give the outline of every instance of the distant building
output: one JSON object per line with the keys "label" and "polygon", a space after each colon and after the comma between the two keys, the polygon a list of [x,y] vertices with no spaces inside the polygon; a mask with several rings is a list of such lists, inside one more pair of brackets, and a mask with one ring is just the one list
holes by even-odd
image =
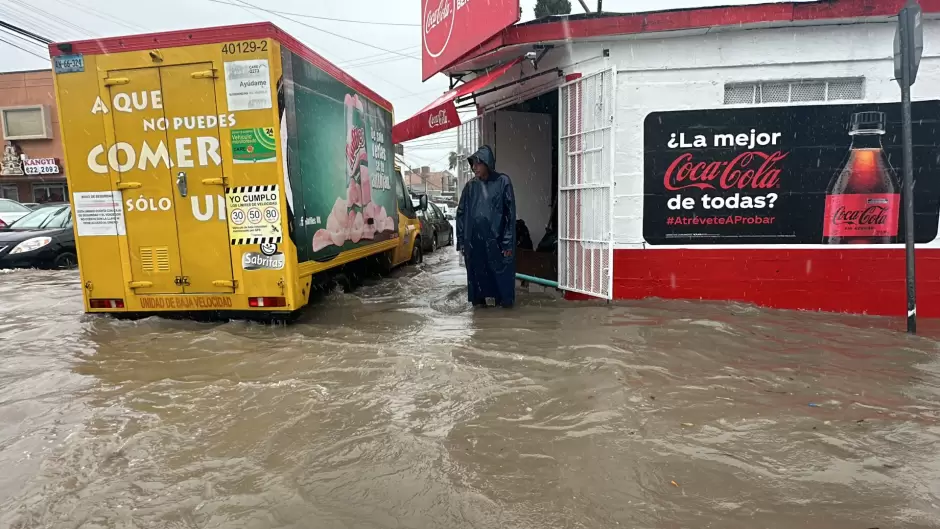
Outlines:
{"label": "distant building", "polygon": [[456,188],[456,178],[454,174],[447,170],[441,171],[431,171],[429,166],[425,166],[418,169],[414,169],[406,170],[403,174],[405,184],[414,192],[425,193],[432,197],[438,197],[451,198],[455,196]]}
{"label": "distant building", "polygon": [[59,130],[56,103],[51,70],[38,70],[0,73],[0,129],[2,129],[3,149],[2,167],[0,167],[0,197],[13,199],[22,202],[50,202],[67,201],[69,196],[66,181],[65,168],[62,162],[63,151]]}

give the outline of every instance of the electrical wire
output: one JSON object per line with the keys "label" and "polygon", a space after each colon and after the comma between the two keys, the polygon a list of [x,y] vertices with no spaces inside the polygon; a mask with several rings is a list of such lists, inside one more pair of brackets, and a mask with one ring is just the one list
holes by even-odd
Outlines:
{"label": "electrical wire", "polygon": [[100,36],[100,35],[85,28],[79,26],[54,14],[35,6],[31,6],[20,0],[6,0],[9,2],[17,6],[25,8],[27,12],[32,11],[36,13],[42,14],[45,18],[56,21],[62,21],[58,22],[65,27],[71,28],[78,31],[78,34],[85,35]]}
{"label": "electrical wire", "polygon": [[41,48],[45,51],[48,50],[48,45],[40,43],[32,39],[23,36],[8,30],[4,28],[0,28],[0,34],[2,34],[19,39],[25,43]]}
{"label": "electrical wire", "polygon": [[18,49],[24,52],[43,60],[48,61],[49,59],[48,57],[44,57],[41,55],[30,50],[13,43],[7,40],[0,36],[0,41],[10,46]]}
{"label": "electrical wire", "polygon": [[355,39],[323,29],[278,13],[272,10],[254,5],[244,0],[237,0],[240,4],[244,4],[245,6],[275,15],[309,28],[352,42],[388,53],[421,61],[420,57],[405,54],[377,46]]}
{"label": "electrical wire", "polygon": [[53,43],[51,40],[9,23],[4,21],[0,20],[0,27],[4,28],[8,30],[19,34],[46,45]]}
{"label": "electrical wire", "polygon": [[124,27],[133,31],[148,32],[148,29],[105,12],[84,4],[81,4],[74,0],[67,2],[64,0],[53,0],[60,4],[98,17],[109,21],[113,23]]}
{"label": "electrical wire", "polygon": [[39,34],[48,35],[55,35],[57,39],[62,39],[66,40],[76,38],[77,35],[86,36],[87,32],[84,31],[78,32],[62,24],[61,18],[54,16],[50,17],[37,14],[35,17],[29,10],[10,3],[3,3],[3,18],[10,18],[9,22],[18,24],[22,27],[27,28]]}
{"label": "electrical wire", "polygon": [[[255,9],[266,11],[273,14],[284,15],[321,20],[357,24],[374,25],[398,27],[420,27],[420,24],[408,23],[401,23],[370,21],[345,19],[326,17],[296,13],[253,7]],[[212,2],[227,5],[237,6],[237,4],[221,0],[208,0]]]}
{"label": "electrical wire", "polygon": [[[378,54],[373,54],[350,60],[339,63],[340,66],[347,67],[356,67],[368,65],[376,63],[383,63],[401,60],[405,58],[386,53],[380,53]],[[418,51],[419,47],[417,46],[410,46],[394,50],[397,52]]]}

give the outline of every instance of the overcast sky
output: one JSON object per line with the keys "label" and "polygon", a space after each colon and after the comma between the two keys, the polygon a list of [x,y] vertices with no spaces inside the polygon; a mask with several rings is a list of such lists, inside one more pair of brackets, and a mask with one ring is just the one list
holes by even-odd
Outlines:
{"label": "overcast sky", "polygon": [[[270,20],[284,29],[376,91],[395,105],[396,120],[404,120],[448,89],[447,78],[439,75],[422,84],[420,64],[420,0],[344,0],[338,1],[266,0],[0,0],[0,19],[56,41]],[[0,71],[49,68],[48,51],[42,46],[0,31]],[[456,146],[454,130],[406,144],[405,162],[413,166],[427,165],[446,170],[448,152]],[[604,11],[635,12],[713,5],[768,3],[760,0],[604,0]],[[535,0],[521,0],[524,21],[532,19]],[[293,14],[283,15],[236,5],[247,4]],[[572,13],[582,12],[578,0],[572,0]],[[592,9],[597,0],[587,0]],[[334,19],[362,21],[354,23]]]}

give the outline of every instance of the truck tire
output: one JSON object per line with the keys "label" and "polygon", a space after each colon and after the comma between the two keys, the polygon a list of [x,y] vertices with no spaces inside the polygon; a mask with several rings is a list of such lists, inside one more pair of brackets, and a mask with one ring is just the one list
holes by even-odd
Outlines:
{"label": "truck tire", "polygon": [[423,255],[422,242],[420,238],[417,238],[413,245],[413,249],[410,264],[415,265],[423,263]]}

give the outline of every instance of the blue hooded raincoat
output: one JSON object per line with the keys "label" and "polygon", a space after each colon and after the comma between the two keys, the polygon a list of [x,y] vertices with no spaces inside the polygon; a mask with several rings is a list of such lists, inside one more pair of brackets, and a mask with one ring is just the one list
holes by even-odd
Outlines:
{"label": "blue hooded raincoat", "polygon": [[[461,194],[456,214],[457,250],[464,252],[468,283],[468,300],[475,305],[484,305],[487,298],[494,298],[497,305],[511,308],[515,299],[515,288],[516,214],[513,187],[509,176],[495,171],[495,155],[489,146],[483,146],[467,160],[478,159],[491,170],[486,181],[475,177],[467,183]],[[504,255],[504,251],[511,251],[509,256]]]}

